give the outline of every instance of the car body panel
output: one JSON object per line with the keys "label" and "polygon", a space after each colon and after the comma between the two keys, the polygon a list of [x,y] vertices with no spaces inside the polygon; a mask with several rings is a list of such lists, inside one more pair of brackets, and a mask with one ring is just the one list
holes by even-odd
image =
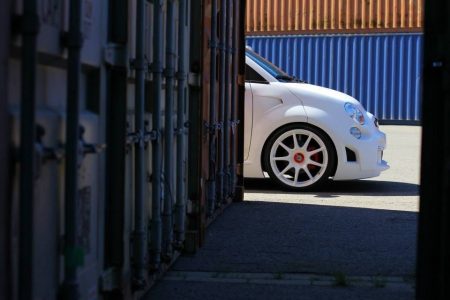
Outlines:
{"label": "car body panel", "polygon": [[[265,79],[265,83],[246,82],[246,109],[252,107],[252,112],[246,112],[246,118],[251,118],[245,122],[245,143],[248,147],[244,168],[244,177],[262,178],[266,176],[263,170],[262,161],[263,150],[266,142],[272,133],[284,126],[295,123],[305,123],[317,127],[326,133],[333,142],[337,156],[337,162],[336,171],[333,177],[334,180],[343,180],[363,178],[378,176],[380,172],[390,167],[382,159],[382,152],[386,146],[386,136],[377,128],[375,117],[366,111],[358,101],[349,95],[333,90],[305,83],[291,82],[281,82],[271,75],[248,56],[245,63]],[[350,103],[357,107],[364,114],[365,124],[361,125],[348,116],[344,108],[345,103]],[[359,128],[362,134],[359,140],[349,133],[351,127]],[[346,148],[354,152],[356,157],[356,162],[347,160]]]}

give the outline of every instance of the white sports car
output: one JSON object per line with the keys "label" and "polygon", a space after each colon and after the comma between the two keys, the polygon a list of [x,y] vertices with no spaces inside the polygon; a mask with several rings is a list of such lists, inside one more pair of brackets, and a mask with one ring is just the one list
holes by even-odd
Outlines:
{"label": "white sports car", "polygon": [[389,168],[388,164],[382,159],[386,143],[386,135],[378,129],[378,121],[371,113],[367,112],[357,100],[350,96],[337,91],[305,83],[293,78],[250,49],[246,49],[246,65],[244,157],[245,157],[244,176],[248,178],[262,178],[269,177],[283,188],[302,190],[318,186],[330,178],[336,180],[358,179],[378,176],[380,172]]}

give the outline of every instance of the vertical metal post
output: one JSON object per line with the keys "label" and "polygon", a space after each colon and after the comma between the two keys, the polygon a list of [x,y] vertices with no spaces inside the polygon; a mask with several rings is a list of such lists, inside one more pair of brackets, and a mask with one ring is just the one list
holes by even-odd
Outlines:
{"label": "vertical metal post", "polygon": [[[106,122],[107,144],[106,153],[107,157],[106,168],[106,198],[105,209],[106,213],[105,228],[105,269],[112,269],[128,273],[132,267],[128,263],[130,245],[129,236],[130,232],[125,231],[129,208],[133,203],[125,198],[125,173],[126,141],[127,133],[126,126],[127,104],[127,89],[128,81],[127,70],[128,66],[127,55],[123,55],[123,60],[112,64],[107,68],[108,78],[107,115]],[[118,47],[118,51],[125,53],[128,39],[128,3],[121,0],[111,0],[107,2],[109,7],[108,16],[108,42]],[[119,289],[109,292],[108,297],[115,299],[129,298],[132,290],[132,282],[128,282]]]}
{"label": "vertical metal post", "polygon": [[145,206],[144,191],[145,169],[144,150],[144,135],[145,131],[144,116],[145,86],[145,74],[147,70],[144,51],[145,13],[145,0],[138,0],[136,11],[136,49],[134,65],[135,69],[135,130],[140,140],[134,146],[135,154],[135,199],[134,248],[134,275],[133,286],[137,289],[142,289],[145,285],[145,279],[146,263],[145,259],[147,250],[147,235],[146,231],[147,225],[147,218]]}
{"label": "vertical metal post", "polygon": [[233,196],[235,194],[236,184],[236,150],[237,152],[236,143],[236,130],[237,120],[236,103],[238,98],[237,95],[238,66],[237,57],[238,57],[237,52],[238,28],[238,24],[239,14],[238,16],[239,6],[237,1],[233,1],[233,16],[232,39],[232,73],[231,96],[231,127],[231,141],[230,145],[231,151],[231,157],[230,159],[231,163],[229,173],[231,174],[230,185],[230,191]]}
{"label": "vertical metal post", "polygon": [[152,184],[152,210],[151,233],[151,267],[155,269],[159,267],[160,263],[161,247],[162,242],[161,237],[161,170],[162,172],[161,163],[162,153],[160,136],[161,128],[161,118],[160,114],[161,110],[162,88],[162,73],[163,69],[162,64],[163,33],[162,19],[163,13],[162,8],[163,4],[163,0],[153,0],[154,10],[153,54],[154,54],[152,67],[154,88],[153,111],[152,119],[153,123],[153,130],[156,134],[156,138],[152,142],[153,151],[152,156],[153,179]]}
{"label": "vertical metal post", "polygon": [[216,81],[217,63],[216,59],[217,43],[217,0],[212,0],[211,5],[211,21],[210,60],[210,110],[209,133],[209,177],[207,186],[208,214],[212,215],[215,209],[216,195],[216,152],[217,148],[216,139]]}
{"label": "vertical metal post", "polygon": [[175,64],[176,57],[175,48],[175,16],[174,12],[175,6],[175,0],[168,0],[167,5],[166,36],[166,63],[165,74],[166,80],[165,125],[164,133],[165,131],[164,176],[164,185],[165,189],[164,198],[164,204],[162,222],[163,220],[163,257],[170,262],[172,256],[173,228],[173,218],[172,214],[173,206],[173,201],[172,197],[173,193],[173,185],[174,152],[173,148],[174,134],[173,114],[174,108],[174,94]]}
{"label": "vertical metal post", "polygon": [[10,188],[12,178],[8,178],[8,174],[11,167],[9,155],[10,133],[8,118],[8,102],[7,95],[8,67],[10,35],[10,0],[0,3],[0,35],[1,39],[0,46],[0,161],[4,163],[0,173],[0,299],[11,299],[11,272],[10,265],[11,259],[10,240],[11,212],[10,205],[11,201]]}
{"label": "vertical metal post", "polygon": [[185,109],[187,89],[187,83],[186,58],[190,54],[186,52],[186,16],[188,12],[187,0],[179,0],[179,10],[178,43],[178,69],[177,76],[178,82],[177,105],[177,162],[176,167],[177,181],[176,213],[175,228],[175,245],[180,248],[185,238],[185,220],[186,208],[185,190],[187,182],[185,178],[185,165],[186,161],[185,146]]}
{"label": "vertical metal post", "polygon": [[225,106],[226,72],[226,50],[225,46],[226,42],[226,31],[227,17],[226,13],[227,5],[227,0],[221,0],[221,8],[220,10],[221,14],[220,35],[220,78],[219,82],[220,86],[219,111],[219,122],[221,125],[221,130],[219,135],[218,164],[218,179],[217,198],[217,202],[219,203],[223,202],[224,196],[224,139],[225,139],[223,127],[225,118]]}
{"label": "vertical metal post", "polygon": [[67,114],[66,137],[66,158],[65,181],[65,251],[64,294],[64,299],[79,299],[78,289],[77,268],[81,262],[79,261],[82,251],[77,245],[76,237],[77,231],[78,173],[79,129],[79,106],[81,67],[80,56],[83,40],[81,29],[82,0],[70,0],[69,31],[67,37],[68,58],[67,75]]}
{"label": "vertical metal post", "polygon": [[31,299],[33,294],[33,238],[34,184],[34,171],[35,123],[35,96],[37,53],[36,38],[38,34],[39,26],[39,17],[37,14],[37,0],[25,0],[23,3],[23,12],[21,81],[22,86],[21,93],[21,118],[20,141],[20,213],[19,212],[20,222],[19,259],[19,281],[20,285],[19,294],[19,299]]}
{"label": "vertical metal post", "polygon": [[450,21],[448,17],[450,13],[450,5],[448,1],[426,1],[425,18],[424,56],[423,74],[424,78],[423,87],[423,110],[422,121],[423,127],[421,173],[420,202],[417,261],[417,279],[416,299],[450,299],[450,207],[449,203],[450,187],[449,179],[450,175],[450,91],[449,87],[450,75]]}
{"label": "vertical metal post", "polygon": [[231,99],[230,98],[230,86],[232,73],[230,73],[230,56],[232,52],[231,49],[230,40],[231,26],[233,21],[232,14],[232,1],[226,0],[227,8],[227,20],[226,24],[225,45],[225,78],[225,112],[224,133],[224,174],[225,172],[224,181],[224,196],[226,200],[230,194],[230,189],[229,189],[231,177],[230,170],[230,153],[233,149],[230,149],[230,126],[232,125],[231,121],[230,110]]}
{"label": "vertical metal post", "polygon": [[[245,114],[244,101],[238,101],[238,99],[244,99],[245,89],[244,79],[245,69],[245,34],[244,25],[246,5],[247,0],[242,0],[235,2],[239,7],[237,10],[237,18],[239,26],[236,27],[236,37],[238,41],[236,45],[237,53],[242,53],[242,55],[236,55],[236,59],[238,62],[238,88],[236,104],[237,108],[237,113],[239,121],[242,125],[244,122]],[[243,151],[244,147],[244,126],[239,126],[237,129],[237,149],[236,159],[237,163],[234,171],[237,176],[234,201],[243,201],[243,196],[244,186],[243,171],[244,155]]]}

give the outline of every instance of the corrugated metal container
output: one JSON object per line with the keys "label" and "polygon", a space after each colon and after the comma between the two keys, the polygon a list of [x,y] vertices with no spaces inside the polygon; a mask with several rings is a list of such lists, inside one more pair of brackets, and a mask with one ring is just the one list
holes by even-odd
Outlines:
{"label": "corrugated metal container", "polygon": [[367,110],[375,114],[380,120],[410,122],[420,121],[421,111],[422,53],[423,34],[408,34],[386,35],[378,35],[331,35],[309,36],[247,37],[247,44],[259,53],[290,74],[310,83],[338,90],[351,95],[360,101],[365,106]]}
{"label": "corrugated metal container", "polygon": [[279,0],[275,1],[269,0],[247,0],[246,29],[247,34],[282,34],[329,33],[396,32],[414,32],[421,31],[423,26],[423,0]]}
{"label": "corrugated metal container", "polygon": [[203,243],[207,226],[232,200],[242,200],[243,160],[238,145],[243,139],[243,127],[235,128],[244,112],[238,100],[243,95],[244,83],[243,52],[245,48],[244,25],[245,2],[233,0],[174,1],[70,0],[57,1],[37,0],[7,0],[0,3],[0,68],[0,156],[4,162],[0,175],[0,299],[138,299],[174,261],[182,251],[194,251]]}

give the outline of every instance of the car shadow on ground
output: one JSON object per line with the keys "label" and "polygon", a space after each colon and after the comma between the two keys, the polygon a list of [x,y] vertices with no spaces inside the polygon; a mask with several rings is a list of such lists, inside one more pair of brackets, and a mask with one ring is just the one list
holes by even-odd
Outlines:
{"label": "car shadow on ground", "polygon": [[[333,195],[352,195],[371,196],[375,195],[384,196],[419,196],[419,185],[410,183],[373,180],[352,180],[350,181],[330,181],[318,188],[302,192],[304,194],[313,194],[319,197],[333,197]],[[248,179],[244,179],[245,193],[263,193],[281,194],[279,193],[287,194],[291,193],[293,194],[300,193],[281,188],[269,179]]]}

